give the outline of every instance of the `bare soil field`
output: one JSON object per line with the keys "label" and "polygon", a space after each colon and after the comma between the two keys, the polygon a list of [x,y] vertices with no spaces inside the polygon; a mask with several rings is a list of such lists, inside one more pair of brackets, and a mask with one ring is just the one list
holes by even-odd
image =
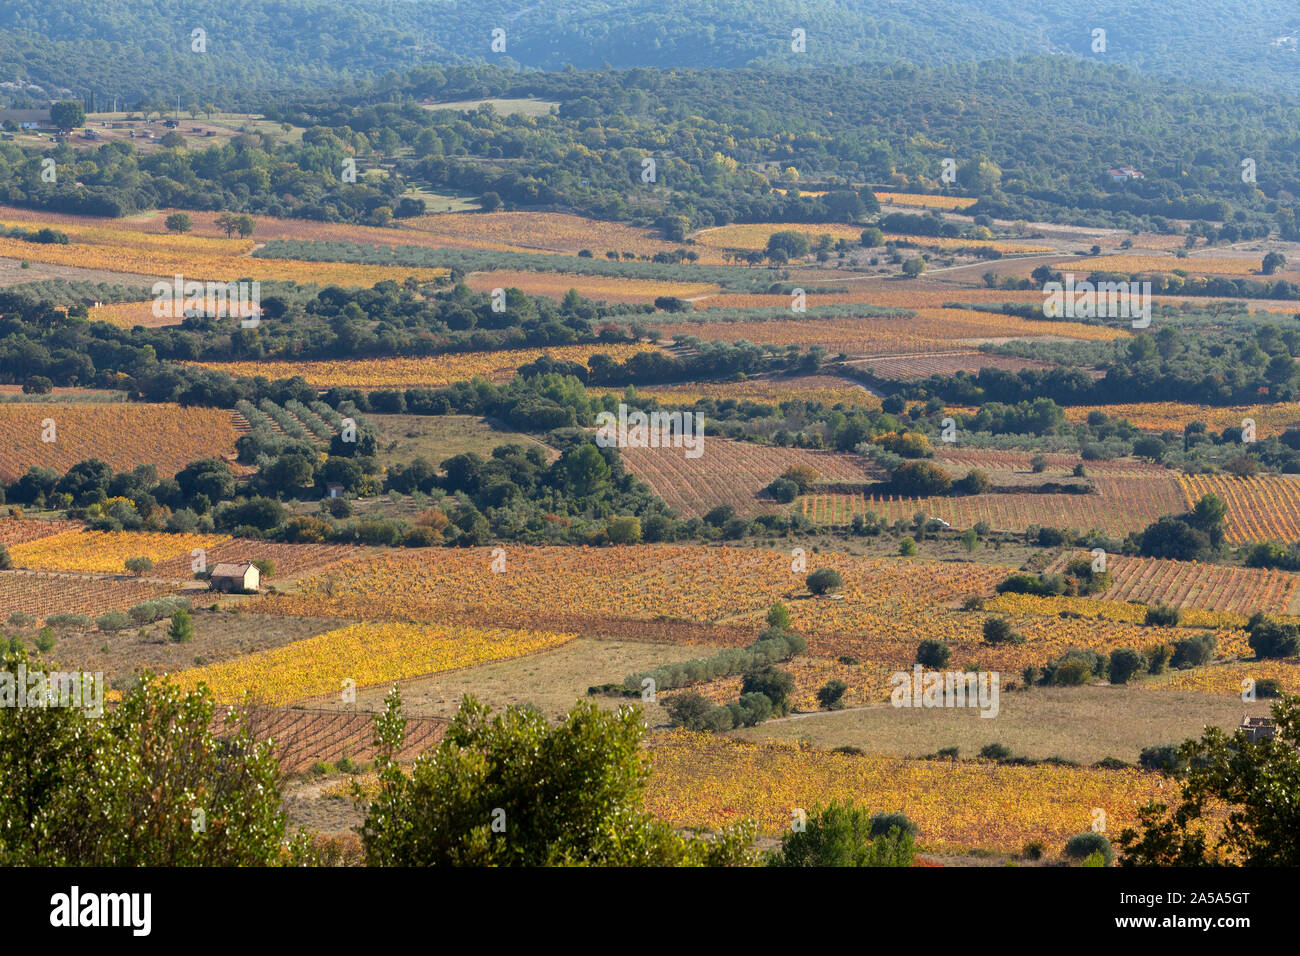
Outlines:
{"label": "bare soil field", "polygon": [[1142,747],[1199,737],[1204,726],[1215,725],[1231,730],[1241,723],[1242,714],[1265,715],[1270,711],[1267,701],[1244,704],[1235,696],[1216,697],[1201,693],[1108,685],[1077,688],[1044,688],[1000,694],[998,716],[993,719],[981,718],[976,708],[896,708],[887,704],[765,723],[759,727],[738,731],[734,735],[750,739],[806,740],[823,749],[852,745],[868,752],[918,756],[935,753],[942,748],[957,746],[961,757],[974,757],[986,744],[1001,743],[1015,755],[1041,759],[1055,756],[1090,764],[1109,756],[1135,764]]}
{"label": "bare soil field", "polygon": [[275,617],[195,608],[191,613],[195,636],[190,641],[178,644],[169,640],[167,633],[170,622],[166,619],[141,627],[131,627],[119,632],[106,634],[97,630],[55,630],[56,644],[49,656],[65,665],[91,671],[102,671],[112,686],[121,685],[143,671],[170,672],[237,657],[304,639],[338,627],[341,623],[336,619]]}
{"label": "bare soil field", "polygon": [[790,467],[807,466],[817,472],[822,481],[858,483],[878,480],[884,474],[870,462],[855,455],[826,451],[768,446],[706,437],[699,458],[687,459],[683,448],[620,448],[628,468],[684,516],[701,516],[718,505],[731,505],[741,515],[787,510],[788,506],[779,504],[771,497],[760,497],[761,491]]}
{"label": "bare soil field", "polygon": [[[593,686],[620,681],[629,674],[711,652],[704,648],[671,644],[589,638],[579,638],[553,650],[399,683],[405,713],[425,717],[453,717],[464,694],[471,694],[496,709],[513,704],[534,704],[552,718],[563,714]],[[356,707],[363,710],[381,710],[390,686],[358,688]],[[667,722],[665,712],[658,704],[644,704],[647,720],[653,725]],[[593,698],[603,706],[616,706],[631,699],[600,696]],[[321,703],[327,711],[344,708],[341,702]]]}

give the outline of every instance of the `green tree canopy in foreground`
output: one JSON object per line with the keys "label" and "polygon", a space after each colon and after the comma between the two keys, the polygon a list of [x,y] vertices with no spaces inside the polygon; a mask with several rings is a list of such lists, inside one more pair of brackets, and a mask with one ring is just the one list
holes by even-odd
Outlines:
{"label": "green tree canopy in foreground", "polygon": [[[1198,740],[1187,740],[1179,750],[1181,788],[1180,801],[1172,809],[1154,801],[1140,811],[1140,828],[1126,828],[1120,835],[1122,866],[1300,866],[1300,704],[1300,697],[1285,696],[1273,708],[1276,737],[1251,742],[1242,730],[1230,737],[1217,727],[1212,727]],[[1219,806],[1227,812],[1220,827],[1217,817]]]}
{"label": "green tree canopy in foreground", "polygon": [[[90,716],[85,709],[65,706],[0,706],[0,865],[147,866],[262,866],[305,862],[304,841],[288,841],[277,780],[277,765],[268,745],[256,743],[236,713],[220,738],[213,731],[214,704],[205,688],[191,693],[146,674],[136,688],[100,717]],[[19,651],[6,654],[0,668],[16,676],[20,662],[26,661],[28,675],[45,667]]]}
{"label": "green tree canopy in foreground", "polygon": [[395,760],[405,738],[400,696],[395,688],[375,724],[380,786],[361,831],[367,864],[410,866],[441,865],[741,865],[756,862],[750,846],[755,832],[751,823],[724,830],[713,839],[680,835],[641,808],[649,771],[640,744],[647,730],[638,709],[623,707],[615,712],[602,711],[591,702],[578,702],[557,726],[534,708],[512,706],[497,714],[467,695],[440,745],[421,754],[408,774]]}

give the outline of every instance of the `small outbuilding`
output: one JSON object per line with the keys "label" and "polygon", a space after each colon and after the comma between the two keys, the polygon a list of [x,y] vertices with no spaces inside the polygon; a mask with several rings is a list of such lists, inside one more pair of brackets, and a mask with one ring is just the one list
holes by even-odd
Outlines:
{"label": "small outbuilding", "polygon": [[1274,739],[1276,732],[1276,725],[1273,719],[1265,717],[1252,717],[1244,715],[1240,729],[1244,731],[1251,742],[1256,742],[1262,739]]}
{"label": "small outbuilding", "polygon": [[339,483],[331,482],[326,484],[327,497],[330,499],[342,498],[344,494],[344,486]]}
{"label": "small outbuilding", "polygon": [[258,591],[260,584],[260,573],[257,567],[250,563],[218,563],[213,567],[210,579],[210,590],[232,593],[253,593]]}

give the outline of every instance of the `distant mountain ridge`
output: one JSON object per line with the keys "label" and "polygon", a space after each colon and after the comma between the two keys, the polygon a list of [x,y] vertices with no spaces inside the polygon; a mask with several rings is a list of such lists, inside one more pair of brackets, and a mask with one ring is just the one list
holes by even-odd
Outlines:
{"label": "distant mountain ridge", "polygon": [[[487,61],[533,69],[625,67],[686,68],[805,64],[812,68],[868,62],[931,65],[1050,53],[1124,64],[1149,75],[1300,96],[1300,51],[1291,39],[1300,34],[1300,6],[1292,0],[1034,0],[980,0],[957,4],[944,0],[574,0],[559,5],[503,0],[101,0],[8,0],[0,9],[0,63],[9,70],[0,100],[21,103],[26,83],[52,91],[63,88],[104,100],[172,102],[176,99],[232,106],[241,94],[334,87],[421,65]],[[201,28],[205,52],[192,52],[192,32]],[[805,31],[802,52],[793,49],[795,30]]]}

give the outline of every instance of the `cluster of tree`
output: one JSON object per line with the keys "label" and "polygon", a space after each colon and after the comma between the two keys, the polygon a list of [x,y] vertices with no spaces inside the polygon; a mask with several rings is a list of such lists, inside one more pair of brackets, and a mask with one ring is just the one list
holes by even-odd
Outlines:
{"label": "cluster of tree", "polygon": [[996,586],[997,593],[1017,593],[1044,596],[1068,595],[1073,596],[1087,596],[1101,594],[1110,586],[1112,575],[1109,570],[1099,570],[1092,559],[1085,557],[1069,560],[1063,574],[1042,573],[1038,575],[1018,572],[1010,575]]}
{"label": "cluster of tree", "polygon": [[[1047,369],[1025,369],[1015,372],[986,367],[974,375],[935,376],[911,386],[906,393],[913,396],[938,395],[954,403],[1019,403],[1050,400],[1061,405],[1100,404],[1160,400],[1212,405],[1289,401],[1294,398],[1297,381],[1296,358],[1300,356],[1300,331],[1268,324],[1211,336],[1189,335],[1168,324],[1154,334],[1144,332],[1116,344],[1109,356],[1097,363],[1106,373],[1096,380],[1084,368],[1055,366]],[[1014,431],[1030,431],[1026,428],[1010,428]]]}
{"label": "cluster of tree", "polygon": [[[84,215],[119,217],[150,209],[170,207],[385,225],[397,217],[423,214],[423,201],[402,198],[407,186],[400,173],[343,181],[344,160],[376,164],[383,147],[370,142],[364,134],[346,129],[306,129],[300,142],[280,141],[271,133],[242,132],[226,143],[191,152],[178,134],[158,152],[142,153],[129,140],[115,139],[86,152],[66,142],[37,152],[10,142],[0,144],[0,197],[6,204]],[[44,175],[46,158],[55,161],[55,181],[49,182]]]}
{"label": "cluster of tree", "polygon": [[[641,758],[642,718],[632,707],[611,714],[581,702],[555,727],[534,708],[513,707],[498,715],[467,697],[440,744],[422,754],[408,770],[395,759],[403,744],[405,723],[396,690],[376,720],[378,791],[361,828],[361,847],[355,851],[291,832],[282,805],[281,780],[270,742],[263,742],[251,714],[233,713],[222,724],[205,689],[189,692],[147,675],[113,708],[96,717],[79,707],[0,707],[0,767],[8,783],[0,797],[0,859],[7,865],[141,866],[233,866],[330,865],[343,861],[377,866],[596,865],[752,865],[758,861],[751,822],[724,830],[712,838],[683,836],[650,816],[641,806],[649,772]],[[21,651],[10,651],[2,663],[12,682],[21,662],[38,669]]]}
{"label": "cluster of tree", "polygon": [[1210,493],[1203,496],[1190,512],[1180,515],[1166,515],[1151,524],[1129,542],[1139,554],[1144,556],[1188,561],[1201,560],[1217,554],[1224,545],[1226,505],[1219,496]]}
{"label": "cluster of tree", "polygon": [[[1172,273],[1160,271],[1147,273],[1093,272],[1086,277],[1089,282],[1150,283],[1152,295],[1216,298],[1250,298],[1291,300],[1300,298],[1300,286],[1286,279],[1268,281],[1220,276],[1186,274],[1195,270],[1194,261],[1175,267]],[[1203,235],[1208,243],[1231,243],[1269,236],[1272,231],[1267,223],[1259,223],[1254,228],[1227,223],[1217,229],[1200,222],[1189,231],[1188,244],[1193,243],[1197,235]],[[1040,266],[1030,277],[999,276],[991,270],[982,276],[987,287],[1007,290],[1041,290],[1046,281],[1062,282],[1062,273]],[[1273,251],[1261,257],[1259,273],[1265,276],[1273,275],[1287,263],[1283,253]],[[1041,308],[1023,307],[1017,310],[997,309],[1038,321],[1044,319]],[[1282,217],[1284,235],[1295,235],[1289,218]]]}

